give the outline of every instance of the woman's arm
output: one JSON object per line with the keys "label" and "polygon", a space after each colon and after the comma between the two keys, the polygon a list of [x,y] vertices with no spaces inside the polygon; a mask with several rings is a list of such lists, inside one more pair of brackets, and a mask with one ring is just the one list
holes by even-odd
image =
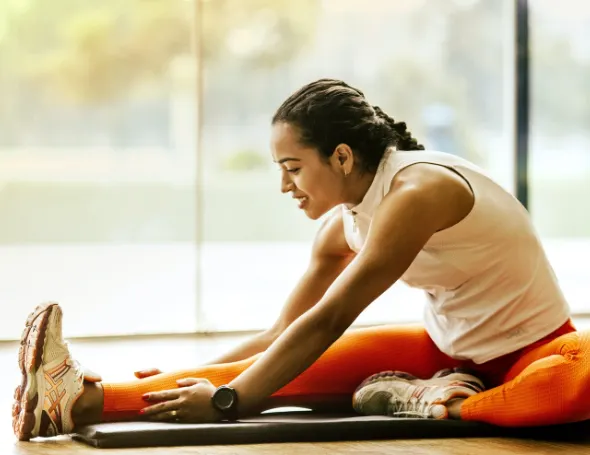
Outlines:
{"label": "woman's arm", "polygon": [[315,307],[308,311],[288,327],[256,362],[229,384],[238,392],[240,415],[258,408],[264,400],[303,372],[329,348],[353,322],[366,307],[399,279],[431,236],[438,231],[454,225],[466,216],[473,206],[473,194],[463,179],[451,171],[439,166],[424,164],[416,164],[400,172],[392,183],[391,190],[383,200],[373,218],[364,249],[334,282]]}
{"label": "woman's arm", "polygon": [[306,271],[288,298],[276,322],[271,328],[256,335],[226,354],[214,360],[208,364],[226,363],[245,359],[264,351],[298,318],[317,303],[322,297],[326,291],[355,255],[349,248],[345,239],[341,211],[337,210],[324,222],[318,231],[313,245],[310,263]]}

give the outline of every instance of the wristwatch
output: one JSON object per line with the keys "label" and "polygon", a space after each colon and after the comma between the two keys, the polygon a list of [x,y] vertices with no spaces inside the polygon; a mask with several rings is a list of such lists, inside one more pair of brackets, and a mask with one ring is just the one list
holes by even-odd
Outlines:
{"label": "wristwatch", "polygon": [[214,408],[221,412],[224,418],[231,421],[237,420],[237,414],[238,396],[236,390],[227,385],[222,385],[216,389],[211,399],[212,404]]}

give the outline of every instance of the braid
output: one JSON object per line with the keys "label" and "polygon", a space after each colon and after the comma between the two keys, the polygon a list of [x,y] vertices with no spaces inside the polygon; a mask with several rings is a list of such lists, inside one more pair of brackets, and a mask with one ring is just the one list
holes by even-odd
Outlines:
{"label": "braid", "polygon": [[418,143],[416,139],[412,137],[411,133],[407,130],[407,126],[405,122],[395,122],[395,120],[384,112],[379,106],[372,106],[378,118],[383,120],[384,124],[387,126],[393,137],[388,138],[394,140],[397,149],[409,151],[414,150],[424,150],[424,146]]}

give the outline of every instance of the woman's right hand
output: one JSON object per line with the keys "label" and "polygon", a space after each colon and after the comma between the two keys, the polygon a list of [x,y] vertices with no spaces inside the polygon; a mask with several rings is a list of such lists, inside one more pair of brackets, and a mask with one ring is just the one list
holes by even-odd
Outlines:
{"label": "woman's right hand", "polygon": [[135,377],[139,379],[141,379],[149,377],[163,373],[162,372],[162,371],[156,368],[152,368],[150,369],[142,370],[134,372]]}

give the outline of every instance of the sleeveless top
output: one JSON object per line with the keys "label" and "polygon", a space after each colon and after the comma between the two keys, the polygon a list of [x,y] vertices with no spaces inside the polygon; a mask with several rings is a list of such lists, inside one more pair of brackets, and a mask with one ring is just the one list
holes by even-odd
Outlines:
{"label": "sleeveless top", "polygon": [[[522,348],[553,332],[569,319],[570,311],[528,213],[518,200],[489,177],[483,170],[466,160],[450,154],[432,151],[393,151],[385,155],[370,187],[360,204],[353,207],[342,206],[345,238],[351,249],[358,253],[364,245],[373,214],[389,190],[393,177],[401,170],[416,163],[428,163],[446,167],[458,173],[470,186],[474,195],[474,205],[468,215],[457,224],[434,234],[428,241],[401,278],[407,285],[424,290],[428,301],[424,313],[424,324],[429,335],[440,350],[451,357],[480,364]],[[394,302],[401,306],[405,302]]]}

